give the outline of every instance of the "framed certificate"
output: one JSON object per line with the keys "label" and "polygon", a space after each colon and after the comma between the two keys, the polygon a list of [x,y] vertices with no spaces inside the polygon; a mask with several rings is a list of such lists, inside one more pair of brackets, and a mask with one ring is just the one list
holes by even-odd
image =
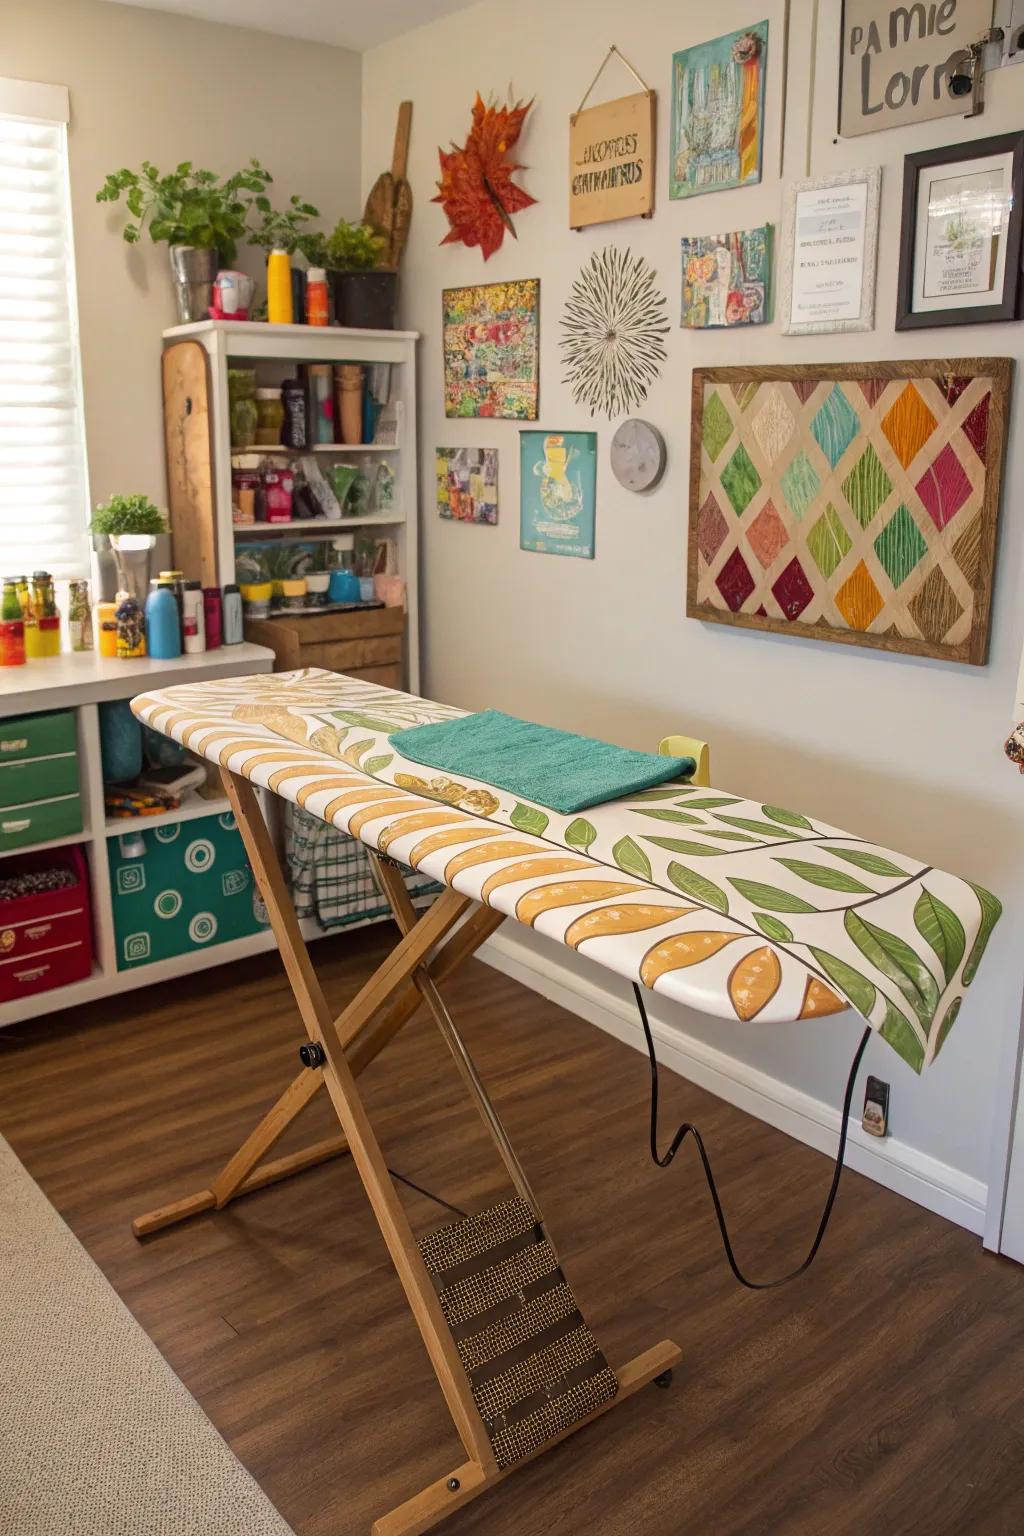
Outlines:
{"label": "framed certificate", "polygon": [[1016,132],[910,155],[905,158],[903,206],[896,328],[905,329],[1017,319],[1021,284],[1022,196],[1024,192],[1024,132]]}
{"label": "framed certificate", "polygon": [[879,210],[880,170],[876,167],[822,179],[797,182],[787,188],[784,211],[779,313],[782,330],[786,335],[873,330],[876,257]]}

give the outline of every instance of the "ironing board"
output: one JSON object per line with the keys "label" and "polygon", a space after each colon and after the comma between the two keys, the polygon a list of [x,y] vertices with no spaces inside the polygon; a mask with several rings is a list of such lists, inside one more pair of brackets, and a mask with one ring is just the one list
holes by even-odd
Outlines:
{"label": "ironing board", "polygon": [[[509,917],[577,950],[631,982],[712,1015],[756,1024],[822,1018],[853,1008],[916,1072],[935,1059],[952,1026],[1002,908],[984,888],[791,811],[678,781],[565,817],[464,775],[457,782],[403,758],[388,738],[405,727],[455,717],[462,711],[317,669],[193,684],[139,696],[131,707],[143,722],[218,764],[309,1038],[299,1051],[304,1068],[208,1188],[138,1218],[132,1228],[139,1238],[345,1152],[353,1156],[467,1454],[466,1462],[373,1524],[374,1536],[414,1536],[650,1381],[667,1382],[681,1351],[667,1339],[613,1371],[578,1309],[532,1190],[437,988]],[[418,1238],[411,1231],[360,1098],[356,1079],[423,1002],[434,1017],[509,1175],[508,1199]],[[402,935],[394,950],[335,1019],[316,979],[256,794],[258,787],[280,796],[365,843]],[[329,1094],[343,1134],[286,1157],[262,1160],[322,1085]],[[448,887],[425,914],[414,912],[400,871],[411,866]]]}

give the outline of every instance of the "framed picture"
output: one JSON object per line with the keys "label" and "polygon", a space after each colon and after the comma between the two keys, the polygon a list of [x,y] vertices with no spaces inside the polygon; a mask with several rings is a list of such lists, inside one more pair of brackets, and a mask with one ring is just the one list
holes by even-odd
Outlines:
{"label": "framed picture", "polygon": [[539,279],[527,279],[443,290],[442,321],[446,417],[473,418],[535,420],[538,413]]}
{"label": "framed picture", "polygon": [[595,547],[597,433],[591,432],[550,433],[533,429],[520,432],[520,546],[523,550],[593,559]]}
{"label": "framed picture", "polygon": [[908,155],[905,162],[896,330],[1015,319],[1018,314],[1024,185],[1024,130]]}
{"label": "framed picture", "polygon": [[808,334],[868,331],[874,328],[875,286],[881,172],[875,167],[830,177],[793,183],[786,189],[783,222],[782,258],[779,289],[779,318],[783,334]]}
{"label": "framed picture", "polygon": [[669,193],[673,200],[760,182],[763,153],[765,79],[768,38],[768,20],[673,54],[672,99],[669,168]]}
{"label": "framed picture", "polygon": [[438,512],[441,518],[496,526],[498,519],[498,450],[473,447],[449,448],[437,447],[435,455]]}
{"label": "framed picture", "polygon": [[982,665],[986,655],[1012,361],[1003,357],[941,360],[694,369],[693,377],[687,616],[716,623]]}
{"label": "framed picture", "polygon": [[770,278],[772,251],[772,225],[764,225],[753,229],[709,236],[682,237],[682,296],[680,325],[684,328],[713,328],[760,324],[770,320]]}

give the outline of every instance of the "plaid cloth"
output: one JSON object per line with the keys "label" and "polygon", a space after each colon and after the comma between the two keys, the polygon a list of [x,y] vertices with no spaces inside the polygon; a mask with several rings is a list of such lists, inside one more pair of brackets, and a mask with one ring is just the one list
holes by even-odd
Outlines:
{"label": "plaid cloth", "polygon": [[[376,880],[365,845],[289,803],[285,807],[286,856],[294,906],[298,917],[314,916],[325,929],[362,922],[386,920],[392,916],[390,905]],[[409,872],[404,876],[414,907],[428,907],[444,887],[428,876]]]}

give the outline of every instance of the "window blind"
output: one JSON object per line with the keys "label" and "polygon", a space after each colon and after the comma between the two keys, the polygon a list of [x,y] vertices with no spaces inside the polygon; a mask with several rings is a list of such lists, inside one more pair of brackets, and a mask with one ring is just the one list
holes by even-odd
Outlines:
{"label": "window blind", "polygon": [[66,98],[61,88],[0,80],[0,553],[1,575],[20,575],[44,567],[60,578],[89,575],[88,492],[68,176]]}

